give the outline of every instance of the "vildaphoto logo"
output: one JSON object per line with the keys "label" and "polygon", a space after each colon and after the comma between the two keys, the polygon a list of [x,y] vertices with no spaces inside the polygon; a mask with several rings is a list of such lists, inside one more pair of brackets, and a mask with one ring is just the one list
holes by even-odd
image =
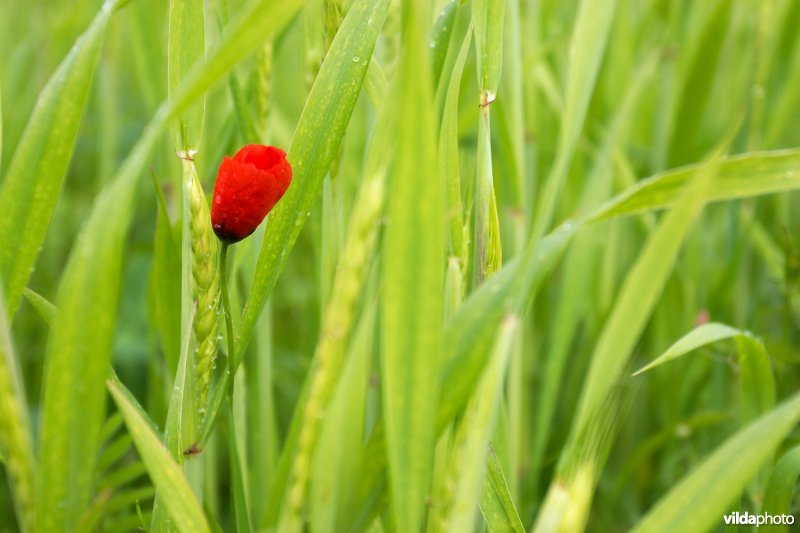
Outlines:
{"label": "vildaphoto logo", "polygon": [[789,514],[773,515],[766,513],[756,514],[734,512],[723,516],[725,525],[754,525],[758,527],[762,525],[791,525],[795,523],[795,517]]}

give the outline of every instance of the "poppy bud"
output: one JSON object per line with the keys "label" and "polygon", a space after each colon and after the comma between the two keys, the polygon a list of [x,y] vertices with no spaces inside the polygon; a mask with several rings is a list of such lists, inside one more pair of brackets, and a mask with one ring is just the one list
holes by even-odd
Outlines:
{"label": "poppy bud", "polygon": [[221,241],[230,244],[240,241],[252,233],[281,198],[289,187],[292,176],[292,170],[284,151],[276,147],[251,144],[243,147],[232,158],[225,156],[219,168],[212,201],[211,216],[213,231]]}

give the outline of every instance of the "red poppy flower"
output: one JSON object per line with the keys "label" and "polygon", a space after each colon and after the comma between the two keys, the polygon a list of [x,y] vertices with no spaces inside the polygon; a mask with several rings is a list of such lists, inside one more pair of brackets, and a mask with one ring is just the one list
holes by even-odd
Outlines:
{"label": "red poppy flower", "polygon": [[218,171],[211,211],[211,218],[213,229],[218,238],[226,243],[235,243],[247,237],[253,232],[284,194],[290,185],[292,174],[292,170],[284,151],[275,147],[251,144],[243,147],[232,157],[224,157]]}

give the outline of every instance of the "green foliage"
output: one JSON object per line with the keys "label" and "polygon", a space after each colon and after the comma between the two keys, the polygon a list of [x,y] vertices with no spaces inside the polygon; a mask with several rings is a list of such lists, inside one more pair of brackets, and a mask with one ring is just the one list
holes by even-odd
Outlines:
{"label": "green foliage", "polygon": [[108,380],[108,388],[125,421],[131,436],[156,488],[171,496],[162,500],[178,529],[183,532],[201,532],[210,531],[201,507],[188,482],[179,467],[170,456],[164,445],[143,416],[113,380]]}
{"label": "green foliage", "polygon": [[5,174],[0,191],[0,212],[4,213],[0,220],[0,269],[5,285],[7,311],[13,318],[42,244],[56,205],[71,157],[88,96],[92,78],[114,5],[110,2],[105,4],[87,31],[71,50],[40,95],[33,113],[17,146],[14,157]]}
{"label": "green foliage", "polygon": [[[731,501],[754,475],[761,464],[768,460],[778,444],[800,420],[800,396],[794,396],[770,412],[763,415],[724,442],[704,461],[669,492],[644,518],[634,530],[639,531],[661,531],[682,529],[707,530],[717,523]],[[745,455],[741,450],[748,450]]]}
{"label": "green foliage", "polygon": [[[0,303],[0,507],[0,522],[8,530],[37,531],[622,531],[723,530],[723,514],[797,514],[800,312],[799,235],[800,135],[791,120],[800,113],[798,1],[579,0],[309,0],[52,2],[0,2]],[[207,204],[221,159],[252,142],[286,148],[294,177],[288,192],[253,236],[228,248],[221,270]],[[217,306],[219,287],[226,287],[226,317]]]}

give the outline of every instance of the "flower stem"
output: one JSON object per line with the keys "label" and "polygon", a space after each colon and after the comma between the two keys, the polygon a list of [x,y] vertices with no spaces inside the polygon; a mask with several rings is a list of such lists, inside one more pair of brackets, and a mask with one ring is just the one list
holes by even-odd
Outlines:
{"label": "flower stem", "polygon": [[228,363],[230,369],[233,356],[235,355],[234,347],[234,341],[232,317],[228,292],[228,263],[227,259],[229,243],[222,243],[220,261],[220,270],[221,292],[222,302],[224,311],[227,337],[228,351]]}

